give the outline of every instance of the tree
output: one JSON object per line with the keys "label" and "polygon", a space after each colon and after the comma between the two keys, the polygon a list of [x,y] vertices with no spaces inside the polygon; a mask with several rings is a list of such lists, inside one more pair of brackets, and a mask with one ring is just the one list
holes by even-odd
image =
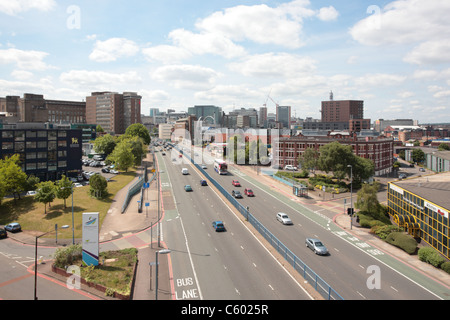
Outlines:
{"label": "tree", "polygon": [[414,149],[412,152],[412,158],[414,162],[418,163],[422,163],[425,159],[425,152],[420,149]]}
{"label": "tree", "polygon": [[146,148],[141,138],[137,136],[133,137],[131,137],[125,140],[129,145],[134,156],[134,165],[136,166],[140,165],[143,157],[145,156],[146,152]]}
{"label": "tree", "polygon": [[353,163],[354,156],[352,151],[352,147],[348,145],[343,145],[336,141],[321,146],[319,150],[320,154],[318,164],[319,169],[327,173],[331,171],[339,179],[344,178],[349,172],[347,166]]}
{"label": "tree", "polygon": [[20,193],[24,191],[26,187],[26,183],[27,177],[26,173],[22,171],[21,167],[19,165],[20,162],[18,153],[0,161],[0,178],[4,183],[4,188],[5,194],[14,194],[14,201],[16,201],[16,194],[18,195],[18,199],[20,199]]}
{"label": "tree", "polygon": [[55,191],[56,197],[60,199],[64,199],[64,208],[66,208],[66,199],[72,194],[72,190],[73,184],[65,175],[63,175],[60,180],[56,182],[56,186]]}
{"label": "tree", "polygon": [[104,129],[100,126],[102,125],[97,125],[96,129],[96,133],[97,132],[103,133],[104,131]]}
{"label": "tree", "polygon": [[307,148],[299,157],[298,161],[300,164],[302,169],[307,171],[312,170],[314,174],[318,166],[319,152],[314,148]]}
{"label": "tree", "polygon": [[112,153],[109,155],[108,160],[109,160],[116,164],[117,167],[121,170],[127,171],[129,167],[131,167],[135,161],[135,157],[132,152],[132,149],[127,140],[122,140],[124,141],[119,142]]}
{"label": "tree", "polygon": [[142,124],[138,123],[130,125],[126,130],[124,134],[133,137],[137,136],[141,138],[146,146],[150,144],[150,135],[148,129]]}
{"label": "tree", "polygon": [[441,143],[438,147],[438,151],[446,151],[450,150],[450,145],[445,143]]}
{"label": "tree", "polygon": [[96,174],[91,177],[89,182],[90,188],[89,193],[90,191],[90,196],[100,199],[104,197],[108,194],[107,189],[107,181],[102,175]]}
{"label": "tree", "polygon": [[38,188],[35,196],[34,199],[39,202],[44,204],[45,212],[46,215],[46,206],[47,202],[49,204],[54,200],[55,196],[55,186],[53,182],[51,181],[46,181],[44,182],[40,182],[37,186]]}
{"label": "tree", "polygon": [[26,191],[36,190],[37,186],[40,181],[41,180],[37,177],[33,175],[29,175],[26,182]]}
{"label": "tree", "polygon": [[95,152],[108,155],[112,153],[116,145],[116,141],[115,141],[114,137],[109,134],[106,134],[106,135],[98,137],[94,142],[94,148]]}
{"label": "tree", "polygon": [[363,181],[368,179],[374,175],[375,167],[374,163],[372,160],[353,155],[352,169],[353,171],[353,178],[358,182],[356,183],[360,183]]}

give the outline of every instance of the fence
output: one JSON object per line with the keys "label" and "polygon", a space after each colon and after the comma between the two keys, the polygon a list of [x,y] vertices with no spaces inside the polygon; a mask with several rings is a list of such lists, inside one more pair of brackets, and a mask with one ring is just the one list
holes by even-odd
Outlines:
{"label": "fence", "polygon": [[285,259],[305,280],[309,282],[320,295],[326,299],[331,300],[343,300],[343,298],[333,289],[317,274],[303,262],[278,239],[265,227],[243,206],[230,194],[212,177],[196,163],[185,153],[185,155],[191,162],[227,199],[246,219]]}

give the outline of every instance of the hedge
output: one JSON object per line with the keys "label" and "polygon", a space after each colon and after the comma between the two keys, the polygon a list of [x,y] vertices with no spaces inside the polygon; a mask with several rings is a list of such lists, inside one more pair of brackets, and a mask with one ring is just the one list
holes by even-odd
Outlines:
{"label": "hedge", "polygon": [[424,262],[426,262],[438,268],[440,268],[442,264],[446,263],[446,259],[442,257],[439,253],[435,251],[435,249],[429,247],[426,247],[419,249],[418,254],[420,260]]}
{"label": "hedge", "polygon": [[406,234],[402,232],[391,232],[386,238],[386,242],[395,246],[403,250],[409,254],[411,254],[410,255],[415,253],[417,249],[417,244],[416,240],[407,234]]}

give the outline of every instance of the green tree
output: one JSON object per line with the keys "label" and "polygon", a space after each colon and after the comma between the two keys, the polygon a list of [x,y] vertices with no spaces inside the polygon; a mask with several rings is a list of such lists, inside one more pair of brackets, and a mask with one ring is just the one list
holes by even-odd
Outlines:
{"label": "green tree", "polygon": [[320,154],[319,153],[315,148],[307,148],[299,157],[298,162],[300,163],[302,170],[306,170],[308,173],[311,169],[312,170],[314,174],[318,166],[318,162]]}
{"label": "green tree", "polygon": [[36,190],[37,186],[40,181],[41,180],[37,177],[33,175],[29,175],[26,182],[26,191]]}
{"label": "green tree", "polygon": [[96,130],[96,132],[100,132],[100,133],[104,132],[104,129],[100,126],[102,125],[97,125]]}
{"label": "green tree", "polygon": [[72,192],[73,183],[64,175],[63,175],[60,180],[56,182],[55,191],[56,197],[64,200],[64,208],[66,208],[66,199],[71,196]]}
{"label": "green tree", "polygon": [[107,181],[102,175],[96,174],[91,177],[89,182],[90,188],[89,193],[90,191],[90,196],[94,197],[98,199],[101,199],[107,196],[108,192],[107,191]]}
{"label": "green tree", "polygon": [[142,160],[146,153],[146,149],[147,149],[143,142],[142,138],[135,136],[136,137],[132,137],[125,140],[129,145],[134,156],[134,165],[136,166],[140,165]]}
{"label": "green tree", "polygon": [[130,125],[126,130],[124,134],[133,137],[137,136],[141,138],[146,146],[150,144],[150,135],[148,129],[142,124],[138,123]]}
{"label": "green tree", "polygon": [[354,157],[351,146],[347,145],[343,145],[336,141],[321,146],[319,150],[320,154],[318,161],[318,168],[322,171],[327,173],[331,171],[339,179],[343,179],[349,172],[347,166],[353,163]]}
{"label": "green tree", "polygon": [[132,152],[132,149],[127,140],[122,140],[124,141],[119,142],[112,153],[108,156],[108,159],[116,165],[118,169],[126,171],[133,165],[135,161],[135,157]]}
{"label": "green tree", "polygon": [[450,150],[450,145],[445,143],[441,143],[438,147],[438,151],[446,151]]}
{"label": "green tree", "polygon": [[44,204],[45,211],[45,215],[47,213],[46,211],[46,207],[47,203],[48,203],[50,207],[50,203],[55,199],[55,186],[53,182],[51,181],[47,181],[43,182],[40,182],[37,186],[38,190],[37,188],[36,194],[34,198],[37,201]]}
{"label": "green tree", "polygon": [[420,149],[414,149],[411,155],[414,162],[421,163],[425,160],[425,152]]}
{"label": "green tree", "polygon": [[20,199],[20,193],[24,191],[26,187],[26,183],[27,177],[26,173],[22,171],[21,167],[19,165],[20,162],[18,153],[13,156],[0,160],[0,178],[4,183],[4,188],[5,194],[13,194],[14,198],[14,201],[16,201],[16,194],[18,195],[18,199]]}
{"label": "green tree", "polygon": [[116,141],[115,141],[114,137],[109,134],[107,134],[97,138],[94,142],[94,148],[95,152],[108,155],[112,153],[116,145]]}

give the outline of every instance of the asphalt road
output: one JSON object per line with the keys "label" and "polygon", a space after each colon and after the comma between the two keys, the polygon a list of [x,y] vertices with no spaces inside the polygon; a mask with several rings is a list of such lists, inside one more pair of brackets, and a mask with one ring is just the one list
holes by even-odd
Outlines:
{"label": "asphalt road", "polygon": [[[326,215],[315,212],[285,197],[281,196],[262,183],[231,168],[228,175],[221,176],[213,172],[212,165],[209,165],[209,174],[231,193],[232,189],[238,189],[243,193],[244,188],[251,187],[255,193],[255,197],[251,198],[245,196],[238,201],[244,206],[250,208],[250,212],[300,259],[312,269],[345,299],[352,300],[366,299],[371,300],[416,300],[439,299],[436,295],[426,289],[416,279],[410,278],[406,267],[398,263],[397,271],[386,263],[387,255],[371,247],[359,239],[352,237],[332,222]],[[306,237],[319,238],[328,248],[330,255],[326,256],[318,256],[305,246]],[[286,212],[295,224],[291,226],[283,225],[275,219],[276,212]],[[375,269],[379,276],[376,289],[372,286]],[[241,182],[241,188],[234,187],[231,182],[234,178]],[[204,159],[202,163],[211,163],[211,159]]]}
{"label": "asphalt road", "polygon": [[[201,178],[193,168],[185,164],[178,164],[173,162],[170,156],[163,156],[157,152],[161,165],[161,194],[166,196],[170,192],[174,200],[173,206],[169,207],[170,203],[165,201],[165,218],[163,224],[163,234],[164,240],[171,252],[170,256],[173,268],[175,299],[236,300],[240,299],[247,300],[307,300],[312,299],[300,285],[279,263],[234,214],[210,186],[200,186],[199,182]],[[212,226],[213,220],[223,220],[226,227],[226,232],[215,232]],[[186,192],[183,187],[188,183],[193,187],[193,192]],[[181,170],[184,166],[189,168],[190,175],[182,175]]]}

